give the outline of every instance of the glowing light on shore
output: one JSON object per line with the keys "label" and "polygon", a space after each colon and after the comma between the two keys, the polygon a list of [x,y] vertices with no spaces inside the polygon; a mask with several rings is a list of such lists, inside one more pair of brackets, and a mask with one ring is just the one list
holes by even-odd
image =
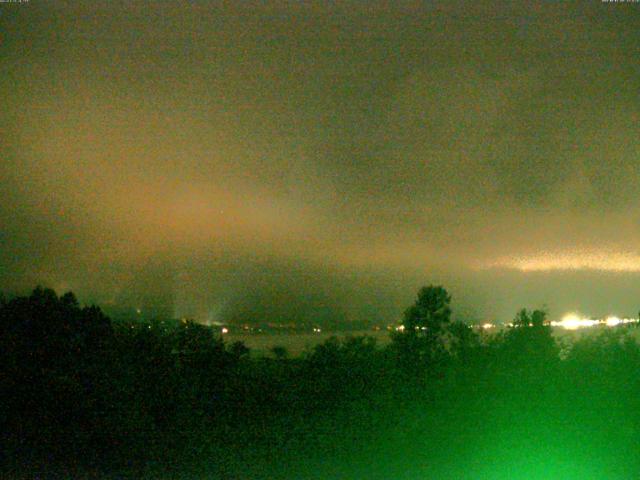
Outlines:
{"label": "glowing light on shore", "polygon": [[572,313],[564,316],[561,321],[557,322],[551,322],[551,326],[560,327],[569,330],[575,330],[579,328],[592,327],[601,323],[597,320],[586,318],[582,318],[577,315]]}
{"label": "glowing light on shore", "polygon": [[623,320],[615,316],[611,316],[607,318],[606,317],[605,324],[608,326],[616,326],[624,322],[623,321]]}
{"label": "glowing light on shore", "polygon": [[619,325],[633,323],[638,323],[640,319],[630,318],[621,318],[612,315],[602,320],[581,317],[574,313],[571,313],[564,316],[561,321],[554,321],[550,322],[550,326],[563,328],[567,330],[575,330],[581,328],[586,328],[601,325],[609,327],[615,327]]}

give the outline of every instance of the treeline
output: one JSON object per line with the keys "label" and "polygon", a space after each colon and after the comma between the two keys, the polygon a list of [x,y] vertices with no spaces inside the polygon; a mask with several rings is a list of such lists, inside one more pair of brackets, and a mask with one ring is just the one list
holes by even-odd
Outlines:
{"label": "treeline", "polygon": [[640,456],[636,448],[640,435],[640,350],[629,328],[604,329],[566,344],[553,338],[543,310],[521,311],[516,315],[513,328],[492,336],[477,332],[464,323],[451,322],[451,297],[443,287],[432,286],[421,289],[414,304],[405,313],[402,332],[394,333],[389,345],[381,348],[372,337],[331,338],[300,357],[290,357],[285,348],[274,348],[269,356],[254,356],[243,343],[227,344],[212,329],[193,323],[182,323],[172,329],[110,320],[96,307],[81,307],[71,292],[59,297],[53,290],[38,288],[29,296],[0,302],[0,368],[1,474],[6,478],[204,478],[220,479],[499,478],[633,478],[640,466]]}

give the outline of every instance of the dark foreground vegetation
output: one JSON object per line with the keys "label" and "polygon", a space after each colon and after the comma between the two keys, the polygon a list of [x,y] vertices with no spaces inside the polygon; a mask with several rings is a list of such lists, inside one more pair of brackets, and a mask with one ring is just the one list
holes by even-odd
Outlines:
{"label": "dark foreground vegetation", "polygon": [[405,314],[405,332],[396,334],[389,346],[380,349],[371,338],[331,339],[301,357],[289,358],[285,349],[276,347],[268,358],[251,356],[242,344],[227,345],[208,328],[189,322],[168,330],[138,323],[112,323],[97,307],[81,308],[72,293],[58,297],[53,291],[39,288],[29,297],[18,297],[0,304],[0,460],[2,478],[359,479],[632,479],[640,472],[640,349],[625,326],[586,336],[567,347],[553,339],[542,311],[520,311],[515,320],[516,328],[484,337],[462,323],[450,323],[449,295],[440,287],[426,287]]}

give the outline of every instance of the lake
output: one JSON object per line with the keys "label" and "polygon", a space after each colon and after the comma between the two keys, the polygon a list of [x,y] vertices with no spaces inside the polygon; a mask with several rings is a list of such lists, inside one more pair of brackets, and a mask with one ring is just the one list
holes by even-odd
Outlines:
{"label": "lake", "polygon": [[[390,332],[385,330],[374,331],[370,330],[360,330],[362,331],[291,334],[255,334],[229,333],[224,335],[225,342],[230,343],[241,340],[256,355],[269,355],[271,347],[278,346],[285,347],[291,356],[297,356],[332,337],[345,338],[349,336],[369,336],[375,338],[379,346],[384,346],[390,342]],[[585,335],[592,335],[608,328],[628,328],[626,327],[616,327],[596,326],[594,327],[572,330],[556,327],[552,328],[554,336],[562,341],[573,341]],[[640,340],[640,328],[630,328],[632,334],[636,340]],[[501,331],[497,328],[490,331],[492,332]],[[490,335],[494,333],[484,333]]]}

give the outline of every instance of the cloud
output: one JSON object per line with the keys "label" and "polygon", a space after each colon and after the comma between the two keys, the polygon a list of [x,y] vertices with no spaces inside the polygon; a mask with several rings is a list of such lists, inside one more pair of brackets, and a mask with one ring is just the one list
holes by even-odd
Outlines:
{"label": "cloud", "polygon": [[486,3],[419,8],[407,3],[391,9],[272,5],[257,8],[131,4],[121,9],[85,1],[64,7],[37,5],[15,11],[2,50],[10,75],[0,77],[3,95],[1,184],[0,289],[21,290],[39,282],[76,290],[84,298],[147,305],[177,316],[189,311],[205,320],[249,316],[340,319],[396,318],[422,283],[446,283],[452,290],[460,312],[473,317],[504,315],[544,295],[559,309],[573,302],[566,292],[591,299],[587,281],[565,290],[564,270],[591,281],[618,300],[629,277],[609,273],[635,274],[638,248],[638,140],[634,130],[640,113],[636,97],[639,75],[630,42],[635,31],[628,18],[598,4],[588,16],[580,6],[510,7]]}

